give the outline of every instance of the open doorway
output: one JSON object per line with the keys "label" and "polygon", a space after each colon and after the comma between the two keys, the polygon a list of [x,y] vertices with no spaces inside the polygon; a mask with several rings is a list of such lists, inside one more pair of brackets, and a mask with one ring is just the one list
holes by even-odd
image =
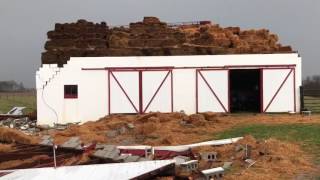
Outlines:
{"label": "open doorway", "polygon": [[260,98],[260,69],[237,69],[233,70],[230,70],[230,107],[231,112],[260,112],[261,101]]}

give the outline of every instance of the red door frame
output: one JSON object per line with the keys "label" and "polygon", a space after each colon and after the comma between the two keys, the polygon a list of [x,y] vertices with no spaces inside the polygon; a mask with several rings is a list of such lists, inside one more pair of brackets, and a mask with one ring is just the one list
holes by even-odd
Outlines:
{"label": "red door frame", "polygon": [[[111,92],[110,85],[111,85],[110,81],[111,77],[115,80],[117,84],[125,95],[134,109],[135,109],[136,113],[142,114],[146,112],[151,104],[163,85],[170,75],[170,87],[171,99],[170,97],[171,103],[171,112],[173,112],[173,75],[172,68],[122,68],[119,68],[115,69],[108,69],[108,113],[110,116],[111,112]],[[113,72],[138,72],[139,74],[139,108],[135,107],[134,103],[133,103],[128,94],[123,87],[116,77],[114,76]],[[144,109],[143,102],[143,72],[147,72],[148,71],[163,71],[167,72],[166,76],[165,77],[161,82],[156,91],[153,95],[149,102],[148,102],[146,107]]]}
{"label": "red door frame", "polygon": [[196,113],[199,113],[199,98],[198,100],[199,92],[199,76],[203,80],[209,89],[210,91],[217,100],[225,112],[226,113],[230,112],[230,107],[229,105],[228,109],[225,107],[220,99],[212,88],[212,87],[208,82],[201,72],[202,71],[219,71],[224,70],[222,71],[227,71],[228,75],[228,104],[230,104],[230,90],[229,83],[230,85],[229,73],[229,69],[196,69]]}

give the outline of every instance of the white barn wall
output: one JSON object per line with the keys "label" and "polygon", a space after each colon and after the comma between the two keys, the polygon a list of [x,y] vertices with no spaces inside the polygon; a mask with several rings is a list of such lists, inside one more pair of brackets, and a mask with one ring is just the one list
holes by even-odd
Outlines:
{"label": "white barn wall", "polygon": [[[36,79],[37,81],[37,97],[38,123],[53,125],[53,123],[81,122],[81,123],[92,120],[96,120],[108,114],[108,94],[107,71],[101,70],[82,70],[82,68],[128,67],[149,67],[164,66],[187,67],[229,66],[244,65],[277,65],[296,64],[296,107],[298,111],[300,106],[299,99],[299,87],[301,84],[301,58],[296,54],[256,54],[252,55],[222,55],[188,56],[159,56],[137,57],[89,57],[71,58],[65,66],[46,84],[39,79],[50,77],[50,73],[45,69],[49,65],[43,65],[37,73]],[[173,69],[173,110],[176,111],[184,110],[187,114],[195,113],[196,109],[195,88],[195,69]],[[64,99],[63,86],[67,84],[78,84],[78,99]],[[44,99],[41,95],[44,89]],[[263,90],[268,93],[268,88]]]}

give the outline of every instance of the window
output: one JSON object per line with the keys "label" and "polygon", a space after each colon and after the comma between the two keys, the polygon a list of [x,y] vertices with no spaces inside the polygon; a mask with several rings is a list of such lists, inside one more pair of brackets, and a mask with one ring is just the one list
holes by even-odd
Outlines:
{"label": "window", "polygon": [[64,98],[67,99],[74,99],[78,98],[78,86],[76,85],[64,85]]}

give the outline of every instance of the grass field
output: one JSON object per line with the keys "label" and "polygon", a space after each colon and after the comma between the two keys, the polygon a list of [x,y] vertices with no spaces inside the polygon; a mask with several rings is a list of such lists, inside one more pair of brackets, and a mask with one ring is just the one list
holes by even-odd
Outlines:
{"label": "grass field", "polygon": [[254,125],[248,125],[236,127],[230,129],[214,135],[217,138],[225,138],[236,137],[240,136],[251,135],[258,139],[262,139],[275,138],[281,140],[297,143],[301,145],[306,151],[312,154],[316,157],[315,162],[320,165],[320,124],[290,124],[270,125],[256,124]]}
{"label": "grass field", "polygon": [[6,113],[15,106],[23,106],[28,108],[24,111],[27,113],[36,110],[36,97],[33,95],[27,95],[23,94],[25,95],[12,95],[0,96],[0,113]]}

